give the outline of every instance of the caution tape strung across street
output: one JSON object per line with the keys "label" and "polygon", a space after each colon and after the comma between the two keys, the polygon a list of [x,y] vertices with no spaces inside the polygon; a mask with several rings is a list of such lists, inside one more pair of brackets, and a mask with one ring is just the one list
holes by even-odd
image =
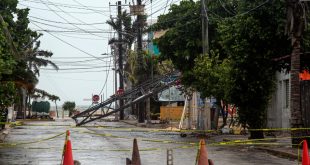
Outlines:
{"label": "caution tape strung across street", "polygon": [[66,133],[64,132],[47,138],[43,138],[38,140],[27,142],[11,143],[0,143],[0,146],[14,146],[23,145],[37,143],[50,140],[60,136]]}
{"label": "caution tape strung across street", "polygon": [[[100,125],[96,126],[83,126],[79,128],[84,128],[82,127],[90,128],[104,128],[112,130],[124,131],[133,132],[167,132],[186,133],[213,133],[220,132],[217,130],[188,130],[172,129],[174,130],[168,129],[160,129],[140,128],[119,128],[111,126],[105,126]],[[63,126],[73,128],[77,127],[78,126],[72,125],[62,125],[56,124],[58,125],[44,124],[23,124],[22,121],[19,121],[15,122],[0,122],[0,124],[7,124],[19,126]],[[306,130],[310,130],[310,128],[264,128],[260,129],[245,129],[248,131],[265,131],[263,132],[270,131],[289,131]]]}
{"label": "caution tape strung across street", "polygon": [[[265,146],[270,145],[293,145],[289,143],[266,142],[260,142],[262,141],[275,140],[280,138],[268,138],[266,139],[262,139],[242,140],[235,140],[227,142],[217,142],[209,143],[208,146],[225,146],[252,145],[250,146],[259,145]],[[57,148],[47,147],[42,148],[36,147],[24,147],[20,145],[23,145],[37,143],[47,141],[58,137],[65,134],[65,132],[58,134],[50,137],[28,142],[12,143],[6,143],[0,144],[0,146],[7,147],[21,147],[29,149],[55,149]],[[142,138],[138,138],[142,141],[152,142],[159,143],[168,143],[183,144],[185,145],[175,147],[171,149],[186,149],[195,147],[199,147],[199,143],[195,142],[184,142],[168,140],[150,139]],[[103,151],[107,151],[124,152],[128,152],[131,150],[129,149],[92,149],[94,148],[87,149],[85,148],[81,149],[75,148],[72,150],[84,150]],[[113,138],[122,138],[131,139],[133,138],[116,136],[111,134],[100,134],[88,131],[71,131],[74,132],[84,133],[91,134],[101,136],[107,136]],[[161,150],[164,148],[144,148],[139,150],[143,151],[148,151]],[[299,138],[305,138],[310,137],[310,136],[303,136]],[[285,138],[292,138],[290,137],[282,137]]]}
{"label": "caution tape strung across street", "polygon": [[[273,138],[257,139],[245,140],[241,139],[237,140],[233,140],[228,142],[216,142],[208,144],[208,145],[213,146],[227,146],[246,145],[291,145],[291,144],[272,142],[262,142],[265,141],[269,141],[282,139],[299,138],[309,138],[310,136],[306,136],[294,137],[289,136],[287,137]],[[186,144],[191,146],[198,146],[198,143],[192,142],[188,142],[168,140],[151,139],[147,138],[138,138],[142,141],[160,143],[169,143],[182,144]],[[28,144],[37,143],[53,139],[62,135],[66,133],[61,133],[50,137],[41,139],[33,141],[28,142],[12,143],[0,143],[0,146],[13,146],[24,145]],[[121,128],[117,128],[105,126],[98,126],[100,127],[104,127],[112,130],[116,129],[117,130],[124,130],[132,132],[136,131],[143,132],[152,132],[156,131],[171,132],[180,132],[181,130],[178,131],[174,130],[157,129],[147,130],[143,129]],[[108,133],[103,134],[97,133],[93,131],[92,132],[88,131],[72,131],[75,132],[84,133],[113,138],[118,138],[133,139],[129,137],[126,137],[118,136],[111,134],[106,134]],[[306,130],[310,129],[310,128],[277,128],[273,129],[254,129],[251,131],[266,131],[285,130]],[[14,124],[19,126],[22,125],[20,122],[11,122],[11,124]],[[194,131],[195,133],[195,130],[187,130],[190,131]],[[38,126],[36,125],[29,125],[32,126]],[[97,126],[93,126],[97,128],[99,127]],[[78,128],[84,128],[82,127],[76,127]],[[62,125],[64,126],[68,126],[69,125]],[[76,126],[69,126],[71,127],[75,127]],[[23,125],[26,126],[30,126],[28,125]],[[52,125],[50,126],[54,126],[56,125]],[[8,124],[10,123],[5,123]],[[155,149],[150,149],[153,150]]]}

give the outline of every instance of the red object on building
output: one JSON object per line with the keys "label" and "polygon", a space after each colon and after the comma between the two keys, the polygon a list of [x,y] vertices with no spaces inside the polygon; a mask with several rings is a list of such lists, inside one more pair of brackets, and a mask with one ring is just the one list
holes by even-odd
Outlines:
{"label": "red object on building", "polygon": [[124,90],[121,88],[120,87],[117,91],[117,94],[120,95],[124,93]]}
{"label": "red object on building", "polygon": [[305,70],[303,72],[299,74],[300,80],[310,80],[310,75],[309,71]]}

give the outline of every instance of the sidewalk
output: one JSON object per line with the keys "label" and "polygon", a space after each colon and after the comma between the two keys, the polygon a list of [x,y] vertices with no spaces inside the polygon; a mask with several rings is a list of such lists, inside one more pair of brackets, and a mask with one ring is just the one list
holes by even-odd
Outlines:
{"label": "sidewalk", "polygon": [[0,143],[2,143],[5,139],[8,134],[9,134],[10,130],[11,129],[9,124],[5,124],[5,128],[2,130],[0,130]]}
{"label": "sidewalk", "polygon": [[[270,145],[266,144],[258,145],[253,144],[253,145],[249,144],[245,145],[239,145],[237,146],[244,147],[251,147],[258,150],[283,158],[286,158],[292,160],[298,160],[298,148],[292,148],[291,145],[291,139],[289,138],[284,138],[280,136],[279,135],[276,139],[270,140],[265,140],[261,142],[271,143],[270,144]],[[213,134],[209,136],[206,138],[217,143],[222,142],[233,142],[237,140],[243,141],[247,141],[249,136],[250,135],[241,135],[221,134]],[[121,122],[138,127],[164,129],[171,126],[168,124],[153,124],[139,123],[135,120],[122,120]],[[299,150],[299,160],[301,160],[302,147],[300,147]],[[270,137],[266,136],[265,138],[269,138],[271,139],[274,137]],[[172,125],[176,126],[177,124],[173,123]]]}
{"label": "sidewalk", "polygon": [[[254,144],[256,143],[251,144],[251,142],[253,142],[256,140],[252,141],[248,139],[248,137],[250,135],[216,135],[210,138],[212,139],[216,139],[217,142],[233,142],[237,140],[248,142],[249,140],[250,144],[242,145],[242,143],[240,143],[241,148],[242,147],[251,147],[258,150],[263,151],[278,157],[285,158],[291,160],[298,160],[298,148],[292,148],[291,141],[291,139],[289,138],[277,137],[274,139],[271,137],[266,136],[262,141],[256,141],[256,142],[261,144]],[[299,160],[301,160],[302,147],[299,147]],[[270,138],[270,140],[267,139]]]}

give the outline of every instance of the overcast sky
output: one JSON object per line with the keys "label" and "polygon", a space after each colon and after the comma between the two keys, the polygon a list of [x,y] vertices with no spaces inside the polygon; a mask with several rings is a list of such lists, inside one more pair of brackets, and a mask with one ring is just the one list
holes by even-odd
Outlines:
{"label": "overcast sky", "polygon": [[[110,15],[115,16],[117,12],[116,6],[108,6],[116,4],[116,0],[47,0],[19,0],[19,8],[29,8],[30,12],[29,16],[31,28],[39,31],[44,35],[40,38],[41,44],[41,49],[52,51],[55,55],[50,59],[60,67],[60,71],[56,71],[49,67],[40,69],[39,83],[36,88],[42,89],[61,98],[59,105],[66,101],[73,101],[78,105],[90,105],[92,101],[85,101],[85,99],[90,99],[93,94],[98,94],[103,93],[105,98],[113,94],[113,61],[108,43],[109,38],[113,37],[115,34],[105,22],[110,18]],[[170,4],[179,2],[179,0],[142,0],[142,4],[146,4],[146,14],[151,15],[149,19],[156,19],[157,16],[168,11]],[[122,0],[122,4],[128,3],[133,1],[126,1]],[[129,10],[127,5],[122,8]]]}

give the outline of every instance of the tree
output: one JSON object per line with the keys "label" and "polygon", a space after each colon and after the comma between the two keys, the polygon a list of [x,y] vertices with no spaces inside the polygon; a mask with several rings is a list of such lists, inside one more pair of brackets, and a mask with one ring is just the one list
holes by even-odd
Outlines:
{"label": "tree", "polygon": [[63,110],[69,111],[69,116],[70,116],[74,113],[76,104],[74,103],[76,102],[65,101],[67,102],[63,102],[65,103],[62,105]]}
{"label": "tree", "polygon": [[[238,107],[239,121],[253,129],[259,129],[264,127],[266,123],[266,110],[272,93],[274,88],[274,76],[277,69],[282,68],[278,64],[273,62],[274,58],[286,55],[289,51],[290,47],[284,32],[285,22],[284,24],[285,4],[281,1],[265,1],[259,0],[251,1],[228,0],[225,8],[221,4],[214,2],[209,2],[208,6],[209,16],[210,54],[201,56],[201,28],[199,8],[201,7],[199,2],[187,1],[180,2],[180,5],[173,5],[170,9],[168,14],[160,16],[157,24],[154,25],[153,29],[162,30],[166,30],[165,35],[159,38],[157,41],[163,59],[171,59],[175,67],[182,72],[182,84],[190,87],[194,87],[204,94],[213,96],[228,100]],[[263,132],[259,131],[251,131],[251,138],[263,138]],[[221,78],[222,73],[226,78]]]}
{"label": "tree", "polygon": [[[182,72],[182,85],[189,89],[194,87],[194,89],[200,92],[202,97],[211,96],[216,97],[218,101],[217,104],[223,113],[224,109],[221,103],[226,92],[217,81],[226,79],[223,77],[219,77],[221,73],[220,69],[217,69],[221,64],[223,68],[225,64],[228,67],[226,63],[222,65],[222,61],[227,57],[221,45],[218,41],[219,35],[217,28],[221,18],[228,16],[230,15],[223,11],[222,8],[217,2],[210,2],[207,4],[209,12],[208,22],[209,26],[209,30],[210,46],[213,54],[208,54],[202,55],[202,40],[201,16],[200,12],[201,6],[201,2],[183,1],[178,5],[174,5],[169,9],[169,13],[165,15],[161,15],[158,20],[158,23],[151,27],[151,29],[160,30],[165,30],[166,32],[164,36],[156,40],[157,43],[161,52],[160,58],[163,60],[170,59],[175,67]],[[234,3],[232,2],[226,7],[234,9]],[[223,114],[224,122],[226,122],[226,118]],[[227,105],[227,96],[224,101]],[[213,76],[212,78],[208,76]]]}
{"label": "tree", "polygon": [[[40,37],[35,31],[30,30],[28,26],[29,22],[28,15],[30,9],[18,9],[17,6],[18,0],[4,0],[0,2],[1,11],[0,9],[0,26],[1,30],[0,37],[1,44],[0,45],[0,67],[6,67],[6,69],[1,69],[0,74],[0,81],[6,83],[12,82],[15,86],[17,90],[13,92],[17,94],[18,97],[14,97],[15,104],[18,111],[18,116],[22,116],[25,117],[25,109],[27,102],[30,98],[27,93],[31,92],[35,87],[38,81],[37,76],[39,76],[39,67],[44,66],[51,64],[54,68],[59,69],[55,64],[48,60],[40,58],[37,58],[40,56],[49,57],[53,54],[50,52],[39,50],[39,42],[36,42],[36,46],[33,46],[34,41]],[[1,65],[3,60],[5,60],[5,65]],[[21,112],[24,111],[24,114]]]}
{"label": "tree", "polygon": [[[261,1],[250,2],[244,1],[238,1],[238,8],[236,17],[226,19],[221,22],[219,26],[219,32],[221,35],[221,42],[225,51],[230,57],[232,64],[231,74],[232,84],[230,92],[231,100],[238,108],[239,119],[242,124],[247,125],[252,129],[260,129],[264,127],[266,123],[266,112],[272,92],[274,88],[275,72],[278,66],[273,63],[273,58],[281,56],[288,53],[289,43],[283,34],[284,4],[280,1],[275,1],[272,3],[266,3],[262,5]],[[263,138],[263,131],[251,131],[251,138]],[[250,12],[246,12],[250,9],[256,9]]]}
{"label": "tree", "polygon": [[188,1],[181,1],[179,5],[175,5],[175,4],[171,6],[168,13],[164,15],[160,15],[158,18],[158,22],[149,28],[155,31],[159,31],[161,30],[166,31],[164,35],[159,38],[155,40],[161,53],[159,57],[163,60],[170,59],[176,68],[182,72],[182,84],[185,85],[190,86],[193,81],[193,76],[192,70],[194,66],[194,60],[202,53],[201,40],[201,31],[200,12],[196,12],[200,10],[200,2]]}
{"label": "tree", "polygon": [[[196,90],[200,92],[202,98],[209,97],[215,97],[218,102],[217,104],[221,111],[223,119],[223,123],[222,127],[227,124],[227,113],[228,104],[231,103],[229,93],[231,85],[230,72],[231,74],[231,62],[229,59],[219,60],[219,56],[212,51],[211,50],[210,57],[207,55],[198,57],[195,62],[194,73],[195,79],[198,81],[193,82],[193,86]],[[224,104],[221,104],[221,100],[222,102]]]}

